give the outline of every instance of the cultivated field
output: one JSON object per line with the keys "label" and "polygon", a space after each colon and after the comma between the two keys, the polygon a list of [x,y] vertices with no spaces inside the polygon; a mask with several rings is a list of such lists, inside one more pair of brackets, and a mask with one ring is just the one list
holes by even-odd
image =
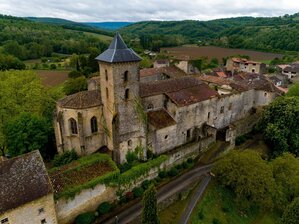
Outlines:
{"label": "cultivated field", "polygon": [[225,48],[209,46],[198,47],[196,46],[181,46],[183,47],[166,48],[162,48],[161,51],[171,56],[177,57],[188,56],[191,58],[189,59],[194,59],[200,57],[216,58],[220,61],[224,58],[227,57],[237,55],[247,55],[249,56],[251,60],[261,61],[274,59],[276,57],[280,58],[283,56],[282,54],[270,53],[254,51],[250,50],[234,49]]}
{"label": "cultivated field", "polygon": [[45,86],[52,87],[56,86],[61,84],[67,80],[69,71],[64,71],[46,70],[34,70],[41,78],[42,82]]}

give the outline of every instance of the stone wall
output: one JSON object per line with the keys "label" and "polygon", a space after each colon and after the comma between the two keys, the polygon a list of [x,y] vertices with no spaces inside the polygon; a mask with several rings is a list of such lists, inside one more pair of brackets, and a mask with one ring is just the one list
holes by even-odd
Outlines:
{"label": "stone wall", "polygon": [[72,223],[78,215],[88,211],[95,211],[100,203],[107,201],[112,202],[116,200],[116,196],[115,189],[106,186],[104,185],[100,184],[92,189],[88,189],[84,190],[79,194],[78,194],[72,199],[59,199],[56,203],[56,207],[57,217],[60,224],[65,224]]}
{"label": "stone wall", "polygon": [[3,214],[0,215],[0,221],[4,219],[8,218],[8,223],[15,224],[20,224],[41,223],[42,220],[45,220],[47,224],[58,224],[55,211],[55,207],[52,193],[48,195],[31,202],[25,204],[15,209],[8,211]]}
{"label": "stone wall", "polygon": [[[104,185],[100,184],[92,189],[87,189],[78,194],[73,198],[68,200],[61,198],[56,203],[56,210],[59,224],[65,224],[72,223],[77,215],[81,214],[88,211],[95,211],[99,204],[106,201],[113,202],[117,199],[116,192],[119,190],[118,187],[107,187]],[[191,143],[176,149],[168,153],[169,159],[160,165],[160,167],[156,167],[151,169],[148,174],[140,177],[134,181],[127,185],[122,186],[122,189],[126,192],[131,191],[135,186],[140,186],[143,181],[147,179],[148,180],[154,179],[158,176],[159,170],[166,170],[170,169],[173,165],[180,164],[188,158],[197,156],[199,152],[199,143]]]}

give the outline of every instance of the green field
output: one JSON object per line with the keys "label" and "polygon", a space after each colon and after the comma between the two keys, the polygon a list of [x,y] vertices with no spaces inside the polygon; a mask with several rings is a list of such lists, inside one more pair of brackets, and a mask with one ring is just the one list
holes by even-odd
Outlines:
{"label": "green field", "polygon": [[197,205],[193,212],[189,221],[189,223],[194,224],[257,224],[278,224],[279,217],[277,214],[270,212],[260,212],[256,210],[252,210],[246,214],[239,211],[238,208],[234,202],[234,197],[233,193],[226,189],[219,186],[214,182],[211,182],[205,193],[204,197],[202,199]]}

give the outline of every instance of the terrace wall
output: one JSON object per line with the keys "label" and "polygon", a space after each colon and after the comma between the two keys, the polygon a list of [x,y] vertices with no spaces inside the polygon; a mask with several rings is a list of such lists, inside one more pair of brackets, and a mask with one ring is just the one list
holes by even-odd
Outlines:
{"label": "terrace wall", "polygon": [[[87,189],[82,191],[73,198],[69,199],[60,198],[56,203],[56,208],[58,223],[65,224],[72,223],[78,215],[88,211],[95,211],[99,204],[106,201],[113,202],[117,200],[116,191],[119,189],[116,187],[108,187],[102,184],[100,184],[92,189]],[[167,155],[170,157],[158,167],[153,168],[145,175],[140,177],[133,182],[127,185],[122,186],[122,189],[127,192],[132,190],[135,186],[140,186],[143,181],[147,179],[148,180],[154,179],[158,176],[159,170],[166,169],[166,170],[170,169],[173,165],[181,163],[190,157],[196,157],[199,152],[199,143],[191,143],[185,146],[173,151]]]}

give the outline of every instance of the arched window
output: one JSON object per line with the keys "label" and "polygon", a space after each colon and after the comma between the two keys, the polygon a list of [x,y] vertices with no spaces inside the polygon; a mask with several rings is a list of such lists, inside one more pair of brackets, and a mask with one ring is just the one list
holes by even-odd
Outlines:
{"label": "arched window", "polygon": [[106,68],[105,73],[105,78],[107,82],[108,80],[108,72]]}
{"label": "arched window", "polygon": [[74,118],[70,118],[69,121],[70,126],[70,130],[72,134],[78,134],[77,123],[75,119]]}
{"label": "arched window", "polygon": [[129,98],[129,89],[126,89],[125,92],[125,100],[128,100]]}
{"label": "arched window", "polygon": [[124,82],[127,82],[128,80],[128,71],[125,71],[124,74]]}
{"label": "arched window", "polygon": [[94,133],[98,132],[97,118],[95,117],[96,116],[92,117],[90,121],[91,125],[91,132]]}
{"label": "arched window", "polygon": [[128,140],[127,145],[128,143],[128,147],[131,147],[132,145],[132,140]]}

